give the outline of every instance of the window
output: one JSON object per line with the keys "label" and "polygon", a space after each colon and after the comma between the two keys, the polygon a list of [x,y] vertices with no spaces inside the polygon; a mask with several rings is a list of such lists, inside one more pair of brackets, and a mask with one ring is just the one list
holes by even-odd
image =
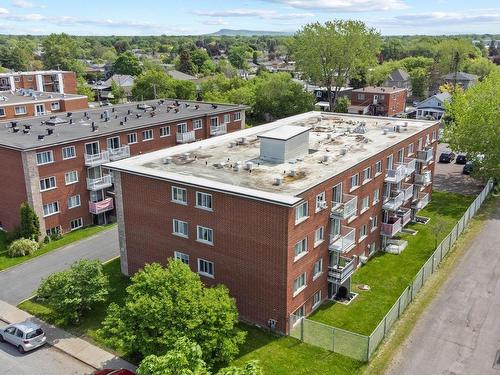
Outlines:
{"label": "window", "polygon": [[193,121],[193,128],[194,130],[198,130],[203,128],[202,120],[201,119],[197,119]]}
{"label": "window", "polygon": [[322,272],[323,259],[322,258],[318,260],[314,263],[313,270],[313,280],[315,280]]}
{"label": "window", "polygon": [[363,182],[365,182],[371,179],[371,167],[368,167],[363,170]]}
{"label": "window", "polygon": [[308,215],[308,202],[305,202],[296,207],[296,216],[295,223],[297,224],[307,219]]}
{"label": "window", "polygon": [[305,305],[303,305],[297,309],[293,314],[295,318],[295,323],[293,324],[296,324],[301,321],[301,317],[302,319],[305,315]]}
{"label": "window", "polygon": [[75,230],[83,227],[83,219],[81,218],[80,218],[70,221],[70,226],[71,230]]}
{"label": "window", "polygon": [[78,182],[78,172],[76,171],[72,171],[65,173],[65,184],[68,185],[73,184]]}
{"label": "window", "polygon": [[437,140],[437,132],[435,129],[432,133],[432,142],[435,142],[433,141]]}
{"label": "window", "polygon": [[423,138],[419,138],[417,144],[417,150],[422,150],[423,144]]}
{"label": "window", "polygon": [[373,195],[373,205],[374,205],[379,202],[379,189],[375,189],[377,190],[374,190]]}
{"label": "window", "polygon": [[183,204],[187,204],[187,191],[186,189],[173,186],[172,189],[172,202]]}
{"label": "window", "polygon": [[315,308],[321,303],[321,290],[318,290],[313,296],[312,308],[314,309]]}
{"label": "window", "polygon": [[189,265],[189,255],[181,252],[175,251],[174,254],[174,258],[180,260],[184,263]]}
{"label": "window", "polygon": [[62,156],[63,160],[71,159],[76,157],[76,150],[75,146],[69,146],[67,147],[63,147],[62,150]]}
{"label": "window", "polygon": [[374,231],[377,227],[377,220],[378,222],[377,216],[374,216],[370,218],[370,223],[371,231]]}
{"label": "window", "polygon": [[142,133],[143,141],[153,140],[153,130],[151,129],[147,129],[149,130],[144,130]]}
{"label": "window", "polygon": [[0,108],[0,117],[4,117],[5,115],[5,109],[4,108]]}
{"label": "window", "polygon": [[211,127],[217,127],[218,125],[218,117],[211,117],[210,119],[210,123]]}
{"label": "window", "polygon": [[357,99],[360,100],[364,100],[365,98],[365,94],[359,93],[357,95]]}
{"label": "window", "polygon": [[32,82],[33,80],[33,76],[27,76],[27,78],[28,82]]}
{"label": "window", "polygon": [[234,116],[234,121],[240,121],[241,119],[241,112],[238,112],[234,113],[233,118]]}
{"label": "window", "polygon": [[393,156],[392,154],[388,156],[386,160],[386,169],[391,170],[389,169],[393,169]]}
{"label": "window", "polygon": [[41,180],[40,181],[40,191],[44,191],[56,188],[56,179],[53,175],[52,177],[45,178]]}
{"label": "window", "polygon": [[137,133],[130,133],[128,134],[127,135],[127,140],[128,144],[132,144],[137,143]]}
{"label": "window", "polygon": [[293,296],[295,296],[303,290],[306,286],[306,274],[305,272],[302,274],[294,280],[293,285]]}
{"label": "window", "polygon": [[376,245],[375,243],[371,243],[369,246],[369,255],[372,256],[376,251]]}
{"label": "window", "polygon": [[51,227],[53,228],[46,229],[46,235],[50,236],[55,235],[57,235],[61,233],[62,232],[61,227],[62,226],[58,226],[54,227]]}
{"label": "window", "polygon": [[351,189],[353,189],[359,186],[359,173],[356,174],[350,177],[350,183]]}
{"label": "window", "polygon": [[377,175],[381,173],[382,171],[382,163],[381,161],[377,161],[375,165],[375,172]]}
{"label": "window", "polygon": [[368,195],[364,197],[363,198],[361,204],[361,212],[362,212],[366,211],[369,207],[369,197]]}
{"label": "window", "polygon": [[44,152],[39,152],[36,154],[37,160],[37,165],[41,165],[51,163],[55,160],[53,160],[53,155],[52,151],[42,151]]}
{"label": "window", "polygon": [[318,246],[324,239],[324,227],[322,226],[315,230],[314,239],[314,247]]}
{"label": "window", "polygon": [[411,142],[408,146],[408,155],[412,155],[414,152],[414,144],[412,143]]}
{"label": "window", "polygon": [[160,137],[165,137],[170,136],[171,132],[170,134],[170,126],[164,126],[160,128]]}
{"label": "window", "polygon": [[316,212],[317,212],[327,207],[325,191],[316,196]]}
{"label": "window", "polygon": [[294,249],[294,260],[297,260],[303,256],[307,253],[307,238],[305,238],[295,244]]}
{"label": "window", "polygon": [[59,102],[52,102],[51,105],[51,110],[54,111],[58,110],[60,109],[60,105]]}
{"label": "window", "polygon": [[334,203],[342,203],[342,184],[340,183],[333,187],[333,194],[332,199]]}
{"label": "window", "polygon": [[76,196],[72,196],[68,199],[67,206],[68,204],[68,209],[72,209],[73,208],[78,207],[82,204],[81,203],[80,195],[74,195]]}
{"label": "window", "polygon": [[224,114],[224,123],[226,124],[230,122],[230,114]]}
{"label": "window", "polygon": [[400,149],[397,154],[397,159],[398,163],[402,163],[404,160],[404,149]]}
{"label": "window", "polygon": [[208,210],[212,210],[212,195],[210,194],[205,193],[201,192],[196,192],[196,206],[199,208],[207,209]]}
{"label": "window", "polygon": [[198,273],[205,276],[214,278],[214,263],[200,258],[198,260]]}
{"label": "window", "polygon": [[23,115],[27,113],[26,111],[26,107],[24,106],[16,106],[15,109],[15,114],[18,115]]}
{"label": "window", "polygon": [[361,226],[359,230],[359,241],[357,242],[361,242],[367,235],[368,230],[368,226],[369,225],[365,224]]}
{"label": "window", "polygon": [[20,82],[20,78],[21,77],[17,76],[15,77],[14,78],[15,83],[16,82]]}
{"label": "window", "polygon": [[197,225],[197,241],[212,245],[213,243],[213,230],[209,228]]}
{"label": "window", "polygon": [[43,205],[43,207],[44,217],[52,215],[59,213],[59,206],[58,202],[53,202]]}
{"label": "window", "polygon": [[173,219],[173,234],[179,236],[188,238],[188,224],[187,222],[176,219]]}

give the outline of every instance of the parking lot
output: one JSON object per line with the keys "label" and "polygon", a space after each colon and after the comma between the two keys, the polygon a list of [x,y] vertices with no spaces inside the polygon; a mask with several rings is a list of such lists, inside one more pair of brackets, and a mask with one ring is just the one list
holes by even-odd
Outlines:
{"label": "parking lot", "polygon": [[[441,163],[437,162],[439,159],[439,155],[444,151],[448,151],[450,150],[447,144],[441,142],[438,147],[433,185],[435,190],[453,192],[468,195],[478,195],[484,186],[484,184],[467,175],[462,174],[463,166],[455,163],[455,161],[448,163]],[[456,151],[455,154],[459,154]]]}

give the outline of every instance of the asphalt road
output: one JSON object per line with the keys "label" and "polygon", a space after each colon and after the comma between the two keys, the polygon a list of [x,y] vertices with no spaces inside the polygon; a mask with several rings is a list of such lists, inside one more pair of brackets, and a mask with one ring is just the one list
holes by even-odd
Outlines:
{"label": "asphalt road", "polygon": [[[21,355],[13,345],[6,343],[0,343],[0,374],[5,375],[50,375],[63,374],[71,375],[92,374],[94,369],[56,349],[47,345],[30,352]],[[3,321],[0,326],[5,326]]]}
{"label": "asphalt road", "polygon": [[117,228],[115,227],[83,240],[66,246],[48,253],[16,266],[0,272],[0,299],[14,305],[32,296],[39,285],[42,278],[44,278],[53,273],[68,268],[74,261],[85,258],[90,259],[99,259],[106,261],[119,255],[118,235]]}
{"label": "asphalt road", "polygon": [[461,261],[416,325],[413,331],[401,349],[395,356],[387,374],[394,375],[431,374],[456,375],[500,375],[500,362],[495,365],[495,359],[500,348],[500,253],[498,244],[500,229],[500,205],[484,226]]}

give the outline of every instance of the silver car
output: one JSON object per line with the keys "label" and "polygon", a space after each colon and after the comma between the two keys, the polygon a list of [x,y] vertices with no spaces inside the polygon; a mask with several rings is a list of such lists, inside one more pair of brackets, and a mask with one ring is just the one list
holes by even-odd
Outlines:
{"label": "silver car", "polygon": [[24,322],[12,324],[0,329],[0,342],[8,342],[16,346],[18,350],[21,354],[34,349],[43,345],[46,343],[46,337],[44,332],[40,326],[30,321],[26,321]]}

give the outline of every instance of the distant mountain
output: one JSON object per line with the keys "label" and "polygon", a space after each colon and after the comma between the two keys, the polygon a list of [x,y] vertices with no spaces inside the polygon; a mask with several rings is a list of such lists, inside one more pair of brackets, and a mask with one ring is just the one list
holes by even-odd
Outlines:
{"label": "distant mountain", "polygon": [[253,30],[240,30],[226,29],[222,29],[218,31],[207,35],[218,36],[283,36],[292,35],[292,33],[288,32],[267,31]]}

